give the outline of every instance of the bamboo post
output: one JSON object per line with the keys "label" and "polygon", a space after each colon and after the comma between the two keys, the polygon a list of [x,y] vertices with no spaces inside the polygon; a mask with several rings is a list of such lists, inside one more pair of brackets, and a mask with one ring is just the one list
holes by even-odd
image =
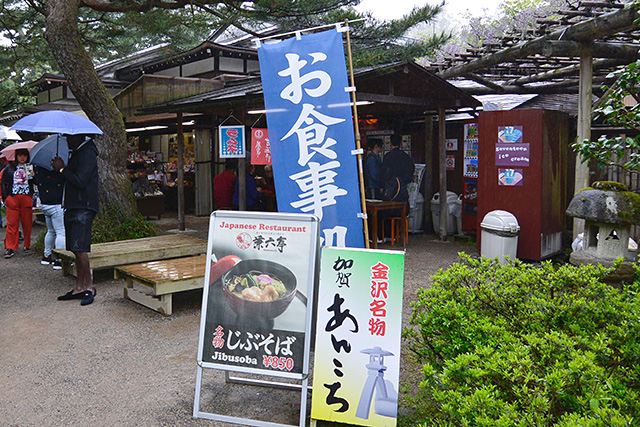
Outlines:
{"label": "bamboo post", "polygon": [[177,115],[177,164],[178,198],[178,230],[185,231],[185,207],[184,184],[184,145],[183,120],[183,115],[180,111]]}
{"label": "bamboo post", "polygon": [[[351,93],[351,98],[354,120],[354,125],[356,149],[358,150],[357,159],[361,205],[362,213],[364,214],[363,221],[365,248],[370,249],[369,243],[368,222],[366,215],[366,207],[363,170],[361,149],[361,138],[359,130],[358,116],[355,89]],[[350,39],[349,20],[345,22],[347,28],[346,35],[348,58],[350,78],[350,85],[355,88],[355,82],[353,70],[352,57]]]}

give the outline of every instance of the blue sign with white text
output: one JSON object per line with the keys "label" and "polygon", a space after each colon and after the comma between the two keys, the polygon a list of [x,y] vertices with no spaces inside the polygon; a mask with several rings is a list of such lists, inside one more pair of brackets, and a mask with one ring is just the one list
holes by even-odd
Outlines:
{"label": "blue sign with white text", "polygon": [[271,150],[274,177],[279,211],[308,213],[319,216],[323,245],[362,248],[364,244],[362,219],[358,217],[361,209],[356,156],[352,154],[355,145],[350,96],[346,90],[348,86],[345,59],[341,33],[337,29],[289,39],[272,44],[262,44],[258,50]]}
{"label": "blue sign with white text", "polygon": [[242,158],[246,156],[245,149],[244,125],[235,125],[233,126],[219,126],[220,154],[220,158]]}

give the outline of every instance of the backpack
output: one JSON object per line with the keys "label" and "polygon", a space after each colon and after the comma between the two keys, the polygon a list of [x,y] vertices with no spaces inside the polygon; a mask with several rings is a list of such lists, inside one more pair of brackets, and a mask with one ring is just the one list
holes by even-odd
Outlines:
{"label": "backpack", "polygon": [[386,180],[382,193],[382,200],[387,201],[393,201],[404,202],[408,201],[408,193],[407,186],[402,184],[398,177],[391,177]]}

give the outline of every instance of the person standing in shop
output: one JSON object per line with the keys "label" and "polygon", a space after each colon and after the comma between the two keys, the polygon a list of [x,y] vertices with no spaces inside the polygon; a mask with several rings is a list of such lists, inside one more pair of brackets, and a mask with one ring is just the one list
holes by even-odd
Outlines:
{"label": "person standing in shop", "polygon": [[225,163],[225,169],[219,174],[214,177],[213,182],[213,189],[214,201],[217,209],[231,209],[235,186],[237,166],[237,159],[227,159]]}
{"label": "person standing in shop", "polygon": [[383,150],[384,144],[382,140],[373,138],[369,139],[367,144],[369,151],[364,164],[364,173],[365,193],[367,198],[374,199],[380,199],[382,190],[384,186],[385,172],[384,174],[382,161],[380,154]]}

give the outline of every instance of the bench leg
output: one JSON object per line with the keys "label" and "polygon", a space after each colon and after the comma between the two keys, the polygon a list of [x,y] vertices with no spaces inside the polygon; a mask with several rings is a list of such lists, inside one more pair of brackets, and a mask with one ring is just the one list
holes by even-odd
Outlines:
{"label": "bench leg", "polygon": [[172,315],[172,294],[168,294],[157,296],[149,295],[133,288],[132,280],[129,277],[126,281],[126,286],[123,290],[125,299],[129,299],[151,309],[168,316]]}

